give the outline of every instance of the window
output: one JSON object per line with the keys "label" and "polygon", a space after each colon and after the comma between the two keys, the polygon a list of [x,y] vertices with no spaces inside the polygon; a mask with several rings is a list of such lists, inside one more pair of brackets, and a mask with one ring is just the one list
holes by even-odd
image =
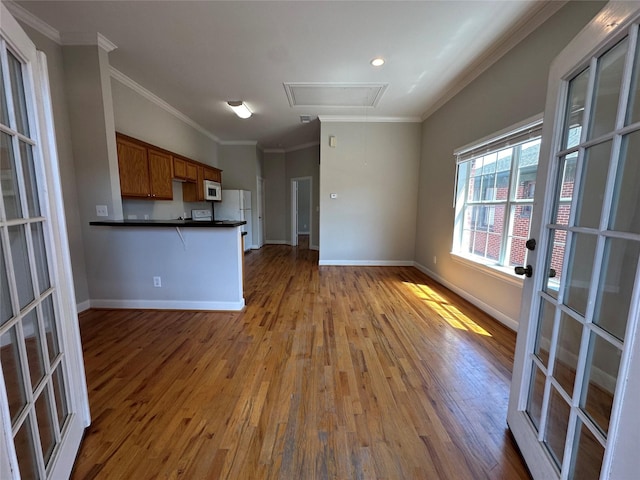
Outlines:
{"label": "window", "polygon": [[457,157],[456,208],[453,253],[484,265],[499,267],[509,267],[526,264],[526,252],[525,243],[528,238],[533,207],[542,125],[540,115],[506,131],[453,152]]}

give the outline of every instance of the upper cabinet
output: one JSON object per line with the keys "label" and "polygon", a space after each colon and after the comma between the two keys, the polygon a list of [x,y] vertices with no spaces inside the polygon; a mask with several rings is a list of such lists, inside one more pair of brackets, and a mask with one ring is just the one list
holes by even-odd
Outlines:
{"label": "upper cabinet", "polygon": [[157,200],[173,200],[173,194],[172,180],[177,179],[183,181],[183,200],[191,202],[204,200],[203,181],[206,179],[221,182],[222,171],[214,167],[197,162],[116,132],[116,139],[120,177],[121,193],[123,197]]}
{"label": "upper cabinet", "polygon": [[132,139],[117,134],[116,138],[120,176],[121,196],[127,197],[169,200],[173,199],[172,182],[172,157],[163,152],[148,148]]}

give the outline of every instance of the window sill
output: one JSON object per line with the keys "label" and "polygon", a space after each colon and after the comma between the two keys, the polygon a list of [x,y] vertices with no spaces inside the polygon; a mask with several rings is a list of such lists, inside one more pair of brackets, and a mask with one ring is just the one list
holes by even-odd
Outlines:
{"label": "window sill", "polygon": [[451,259],[456,262],[479,271],[483,273],[498,279],[506,283],[522,288],[523,284],[523,279],[520,277],[515,275],[509,267],[504,267],[480,263],[476,260],[461,255],[454,252],[450,252]]}

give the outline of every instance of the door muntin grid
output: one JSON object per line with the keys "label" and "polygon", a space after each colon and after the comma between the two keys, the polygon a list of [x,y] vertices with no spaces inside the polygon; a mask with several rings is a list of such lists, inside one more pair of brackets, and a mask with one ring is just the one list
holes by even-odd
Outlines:
{"label": "door muntin grid", "polygon": [[634,24],[628,36],[619,41],[566,83],[567,95],[561,151],[556,152],[556,183],[550,223],[546,225],[548,242],[544,261],[547,268],[559,267],[559,275],[547,280],[538,294],[538,324],[529,356],[528,398],[525,409],[542,443],[553,458],[561,478],[598,478],[604,461],[624,343],[632,297],[639,288],[638,259],[640,248],[640,198],[640,103],[638,27]]}
{"label": "door muntin grid", "polygon": [[51,276],[52,246],[52,233],[46,217],[47,207],[39,193],[44,187],[44,175],[40,156],[36,147],[38,127],[35,123],[34,101],[30,67],[0,37],[0,254],[2,301],[0,321],[0,372],[3,376],[5,389],[0,394],[6,396],[11,420],[11,428],[20,471],[24,478],[45,478],[67,429],[70,417],[66,367],[59,333],[59,309],[55,284]]}

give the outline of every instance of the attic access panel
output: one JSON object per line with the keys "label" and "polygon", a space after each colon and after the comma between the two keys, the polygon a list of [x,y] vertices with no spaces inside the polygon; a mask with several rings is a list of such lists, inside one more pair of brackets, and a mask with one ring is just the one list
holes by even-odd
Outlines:
{"label": "attic access panel", "polygon": [[383,83],[284,83],[284,87],[291,107],[300,106],[349,107],[376,107],[389,84]]}

